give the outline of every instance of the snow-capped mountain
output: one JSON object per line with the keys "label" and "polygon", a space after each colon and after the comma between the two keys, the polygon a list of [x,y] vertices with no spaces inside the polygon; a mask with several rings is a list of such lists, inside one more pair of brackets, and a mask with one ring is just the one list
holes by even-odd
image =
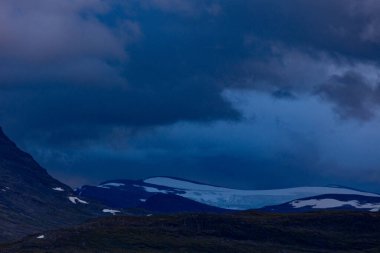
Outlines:
{"label": "snow-capped mountain", "polygon": [[120,180],[108,181],[96,186],[84,186],[76,190],[77,195],[92,198],[93,198],[107,205],[120,208],[129,208],[139,206],[140,204],[156,194],[172,194],[207,205],[220,208],[232,210],[237,210],[258,209],[267,206],[277,205],[298,199],[327,194],[348,195],[354,195],[370,197],[380,197],[380,195],[341,187],[300,187],[284,189],[266,190],[243,190],[233,189],[209,185],[176,178],[166,177],[155,177],[142,180]]}
{"label": "snow-capped mountain", "polygon": [[273,212],[303,212],[307,211],[330,210],[344,210],[361,211],[380,212],[380,197],[358,195],[344,194],[326,194],[324,195],[314,196],[312,197],[293,200],[289,202],[279,205],[273,206],[269,206],[262,209],[263,210]]}
{"label": "snow-capped mountain", "polygon": [[201,203],[173,194],[166,194],[160,193],[155,195],[154,195],[149,198],[141,203],[138,207],[153,213],[167,213],[165,214],[174,213],[181,213],[185,212],[190,213],[221,213],[230,212],[229,210],[211,206]]}

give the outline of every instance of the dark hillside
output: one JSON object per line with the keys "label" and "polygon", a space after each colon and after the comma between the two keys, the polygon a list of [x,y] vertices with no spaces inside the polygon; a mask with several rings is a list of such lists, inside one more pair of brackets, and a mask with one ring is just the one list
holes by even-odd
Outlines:
{"label": "dark hillside", "polygon": [[0,127],[0,234],[0,242],[12,240],[19,238],[28,234],[37,232],[42,230],[51,229],[77,224],[85,221],[90,217],[94,217],[98,211],[94,205],[74,204],[68,198],[73,195],[72,189],[52,177],[28,154],[20,150],[3,132]]}
{"label": "dark hillside", "polygon": [[47,232],[43,233],[45,239],[37,239],[37,235],[31,236],[19,242],[3,246],[1,252],[39,253],[46,252],[76,252],[80,253],[95,252],[174,252],[216,252],[220,253],[227,252],[273,253],[318,252],[322,253],[339,252],[380,252],[380,214],[362,213],[325,213],[285,214],[281,215],[252,213],[247,212],[239,214],[222,214],[218,215],[204,214],[142,217],[114,217],[97,219],[73,228]]}

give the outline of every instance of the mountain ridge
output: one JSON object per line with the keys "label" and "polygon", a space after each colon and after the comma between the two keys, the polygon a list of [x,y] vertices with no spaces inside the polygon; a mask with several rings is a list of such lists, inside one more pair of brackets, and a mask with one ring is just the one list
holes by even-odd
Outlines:
{"label": "mountain ridge", "polygon": [[13,240],[34,232],[78,224],[90,218],[102,214],[97,209],[101,208],[97,204],[89,205],[76,201],[73,190],[68,186],[48,174],[47,170],[41,167],[34,159],[31,155],[23,151],[10,139],[5,134],[0,127],[0,228],[0,242],[5,241]]}
{"label": "mountain ridge", "polygon": [[126,179],[112,180],[105,181],[96,186],[92,186],[86,185],[76,190],[77,195],[96,199],[103,203],[114,207],[133,208],[139,205],[141,199],[147,199],[157,194],[173,194],[207,205],[224,209],[237,210],[257,209],[269,206],[282,204],[292,200],[326,194],[352,194],[376,197],[380,197],[379,194],[356,190],[345,187],[299,187],[269,190],[244,190],[220,187],[201,183],[176,177],[152,177],[139,180],[130,180]]}

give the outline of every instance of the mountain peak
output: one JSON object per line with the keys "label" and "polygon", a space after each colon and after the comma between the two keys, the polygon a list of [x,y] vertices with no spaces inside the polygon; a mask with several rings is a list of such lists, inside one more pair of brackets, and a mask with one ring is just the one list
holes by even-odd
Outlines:
{"label": "mountain peak", "polygon": [[28,233],[34,233],[43,229],[53,229],[62,226],[77,224],[91,217],[102,215],[101,210],[103,208],[96,205],[81,205],[77,204],[77,198],[72,196],[73,194],[72,189],[49,175],[47,171],[43,168],[34,160],[32,156],[18,148],[16,144],[6,136],[0,127],[0,217],[0,243],[6,240],[14,240]]}
{"label": "mountain peak", "polygon": [[13,142],[7,137],[3,131],[3,130],[0,126],[0,145],[3,146],[11,146],[15,147],[16,146],[14,142]]}

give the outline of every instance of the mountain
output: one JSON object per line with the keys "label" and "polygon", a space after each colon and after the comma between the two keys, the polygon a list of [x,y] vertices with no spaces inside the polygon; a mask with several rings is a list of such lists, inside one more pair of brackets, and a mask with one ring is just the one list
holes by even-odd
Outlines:
{"label": "mountain", "polygon": [[192,213],[221,213],[232,212],[229,210],[211,206],[194,201],[174,194],[167,194],[159,193],[150,197],[145,201],[141,203],[138,207],[139,208],[149,211],[153,213],[162,213],[166,214],[175,213],[185,213],[183,212]]}
{"label": "mountain", "polygon": [[[18,239],[15,243],[0,244],[0,253],[55,252],[222,252],[325,252],[380,252],[379,230],[380,222],[380,195],[341,187],[305,187],[271,190],[240,190],[214,186],[176,178],[164,177],[149,178],[144,180],[115,180],[104,182],[97,186],[84,186],[74,191],[66,185],[53,178],[28,154],[19,149],[0,129],[0,243]],[[115,216],[124,213],[124,209],[135,210],[137,214],[149,214],[147,215]],[[244,212],[230,211],[259,207],[265,212]],[[341,210],[354,210],[359,212],[342,212]],[[308,212],[315,210],[324,212]],[[293,214],[277,214],[291,212]]]}
{"label": "mountain", "polygon": [[306,212],[322,210],[344,210],[359,211],[380,212],[380,197],[357,195],[350,194],[346,195],[334,194],[326,194],[324,195],[314,196],[309,198],[297,199],[280,205],[270,206],[266,207],[260,210],[280,213],[287,212]]}
{"label": "mountain", "polygon": [[107,181],[97,186],[83,186],[75,191],[78,196],[96,200],[106,205],[116,208],[134,208],[139,206],[150,198],[158,194],[169,194],[179,196],[209,206],[232,210],[238,210],[257,209],[269,206],[282,204],[293,200],[326,194],[349,195],[354,195],[370,197],[380,197],[380,195],[342,187],[300,187],[284,189],[266,190],[246,190],[232,189],[204,184],[183,179],[167,177],[156,177],[143,180],[117,180]]}
{"label": "mountain", "polygon": [[75,194],[79,197],[93,200],[101,203],[111,208],[118,209],[138,209],[136,210],[129,210],[129,213],[142,214],[146,212],[151,213],[168,213],[191,212],[209,212],[216,213],[225,212],[229,210],[208,205],[180,196],[181,191],[168,187],[155,186],[150,184],[146,184],[141,181],[127,180],[116,180],[114,181],[108,181],[96,186],[84,186],[75,190]]}
{"label": "mountain", "polygon": [[22,151],[6,136],[0,127],[0,236],[0,242],[15,239],[28,234],[44,230],[77,224],[86,220],[90,217],[98,216],[102,213],[101,206],[96,204],[91,204],[75,196],[73,190],[66,185],[53,178],[28,154]]}
{"label": "mountain", "polygon": [[128,252],[171,253],[181,252],[196,253],[208,253],[212,252],[225,253],[277,253],[281,252],[294,253],[349,253],[380,252],[380,213],[330,212],[291,214],[278,214],[247,212],[230,214],[188,214],[144,217],[140,216],[119,216],[95,219],[79,226],[51,231],[47,231],[29,236],[18,242],[0,246],[0,253],[45,253],[50,252],[61,253],[65,252],[86,253],[101,253],[105,252],[114,253]]}

